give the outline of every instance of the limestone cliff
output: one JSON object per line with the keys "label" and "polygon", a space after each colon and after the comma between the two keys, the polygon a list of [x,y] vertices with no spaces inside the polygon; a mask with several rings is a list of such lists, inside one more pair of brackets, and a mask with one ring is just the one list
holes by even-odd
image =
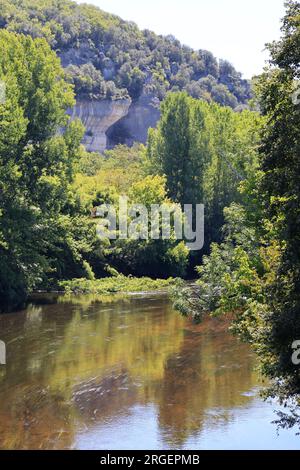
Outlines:
{"label": "limestone cliff", "polygon": [[72,119],[80,118],[86,129],[83,143],[88,151],[93,152],[102,152],[108,148],[112,148],[118,144],[125,144],[130,146],[135,142],[145,143],[147,139],[147,135],[149,127],[155,127],[160,115],[160,101],[152,95],[143,95],[137,100],[132,102],[130,98],[126,99],[93,101],[85,99],[78,99],[74,108],[68,111]]}
{"label": "limestone cliff", "polygon": [[133,101],[126,115],[107,130],[108,140],[108,146],[111,147],[119,143],[125,144],[130,146],[135,142],[146,143],[149,127],[155,127],[160,117],[160,100],[153,95],[149,94],[142,94],[138,100]]}
{"label": "limestone cliff", "polygon": [[127,114],[131,104],[131,99],[123,99],[121,100],[104,100],[100,101],[78,100],[73,109],[69,111],[71,119],[79,118],[87,129],[83,140],[83,143],[88,151],[95,152],[103,152],[108,147],[106,131]]}

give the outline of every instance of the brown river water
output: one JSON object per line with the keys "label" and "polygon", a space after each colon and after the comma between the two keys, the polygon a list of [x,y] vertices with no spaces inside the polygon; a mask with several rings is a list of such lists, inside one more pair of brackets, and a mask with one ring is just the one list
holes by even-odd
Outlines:
{"label": "brown river water", "polygon": [[276,404],[263,402],[259,396],[262,383],[255,370],[256,359],[248,347],[229,334],[226,324],[220,320],[208,319],[198,326],[174,312],[166,296],[161,294],[144,294],[125,299],[108,298],[105,302],[91,296],[64,298],[51,296],[36,298],[24,311],[0,316],[0,339],[7,345],[7,365],[0,365],[0,449],[198,449],[300,449],[300,438],[295,435],[296,431],[281,431],[278,436],[274,423]]}

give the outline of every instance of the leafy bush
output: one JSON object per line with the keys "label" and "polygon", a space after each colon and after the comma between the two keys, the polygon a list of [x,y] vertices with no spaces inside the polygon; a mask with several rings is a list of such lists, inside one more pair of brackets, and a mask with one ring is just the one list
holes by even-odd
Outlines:
{"label": "leafy bush", "polygon": [[95,280],[80,279],[76,279],[69,281],[64,281],[60,283],[60,285],[66,293],[76,293],[80,294],[83,293],[90,294],[88,293],[103,295],[108,295],[114,293],[121,293],[125,294],[127,293],[142,292],[165,289],[175,282],[174,279],[158,279],[156,280],[145,277],[140,278],[128,277],[120,275],[118,276]]}

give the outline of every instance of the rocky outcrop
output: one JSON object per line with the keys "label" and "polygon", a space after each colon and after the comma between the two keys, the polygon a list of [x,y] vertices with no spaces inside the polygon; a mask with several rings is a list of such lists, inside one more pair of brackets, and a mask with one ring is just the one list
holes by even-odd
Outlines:
{"label": "rocky outcrop", "polygon": [[130,146],[135,142],[145,143],[147,139],[148,129],[152,127],[155,127],[160,117],[160,103],[159,99],[149,94],[143,94],[140,98],[132,103],[127,114],[117,122],[107,131],[108,141],[108,145],[110,148],[120,143]]}
{"label": "rocky outcrop", "polygon": [[127,115],[131,104],[131,99],[112,100],[92,101],[79,99],[74,107],[69,112],[71,119],[79,118],[85,126],[86,132],[83,141],[83,143],[88,151],[93,152],[103,152],[108,146],[107,132],[114,124]]}
{"label": "rocky outcrop", "polygon": [[158,99],[151,95],[142,95],[139,99],[133,102],[129,99],[93,101],[89,100],[78,99],[74,108],[68,112],[72,119],[79,118],[84,124],[86,131],[83,142],[87,150],[91,152],[98,152],[102,153],[106,148],[112,148],[118,144],[125,144],[130,146],[135,142],[145,143],[147,139],[147,135],[149,127],[155,127],[160,116],[160,103]]}

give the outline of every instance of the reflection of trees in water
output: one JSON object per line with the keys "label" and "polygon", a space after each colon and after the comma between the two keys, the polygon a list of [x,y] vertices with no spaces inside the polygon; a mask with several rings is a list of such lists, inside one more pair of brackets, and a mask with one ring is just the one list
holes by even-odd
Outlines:
{"label": "reflection of trees in water", "polygon": [[[59,343],[57,339],[57,325],[56,310],[48,306],[41,306],[29,305],[26,311],[0,316],[0,329],[7,345],[7,363],[0,378],[0,449],[12,449],[45,448],[56,449],[71,448],[74,438],[71,425],[70,408],[60,393],[50,394],[47,381],[51,368],[52,357],[51,348],[55,349]],[[65,316],[71,318],[71,312],[66,308]],[[59,333],[63,335],[63,324]]]}
{"label": "reflection of trees in water", "polygon": [[[160,300],[146,301],[133,299],[120,301],[116,304],[99,304],[94,301],[79,306],[75,304],[43,305],[40,311],[34,307],[2,321],[7,343],[11,344],[9,361],[4,374],[0,379],[0,447],[7,448],[53,447],[53,439],[57,434],[61,436],[61,442],[56,447],[70,447],[75,426],[86,418],[89,399],[92,415],[100,419],[118,414],[121,400],[127,408],[139,400],[141,384],[145,384],[145,394],[148,387],[147,381],[163,379],[165,357],[180,346],[182,335],[181,327],[183,320],[176,315],[167,318],[165,312],[167,302]],[[104,394],[98,393],[96,388],[87,384],[93,378],[103,384]],[[117,377],[131,377],[129,390]],[[82,404],[75,395],[83,387]],[[98,408],[106,411],[99,418]],[[165,341],[170,332],[173,340]],[[70,442],[65,438],[70,435]]]}
{"label": "reflection of trees in water", "polygon": [[183,339],[182,327],[184,321],[176,314],[168,315],[168,303],[159,301],[154,301],[149,305],[145,302],[133,300],[130,305],[122,303],[114,305],[113,309],[103,310],[100,315],[93,315],[83,318],[78,310],[66,329],[63,343],[58,352],[49,382],[51,387],[55,389],[63,387],[71,398],[74,384],[79,386],[92,376],[102,379],[112,372],[116,374],[125,370],[131,377],[146,385],[154,380],[159,381],[163,379],[165,362],[168,356],[178,350]]}
{"label": "reflection of trees in water", "polygon": [[153,403],[158,406],[160,427],[166,443],[181,445],[191,435],[201,430],[207,417],[207,410],[218,407],[224,410],[224,420],[228,419],[230,407],[245,403],[241,393],[250,389],[254,381],[248,349],[223,332],[217,333],[219,322],[208,322],[200,326],[191,325],[171,310],[168,301],[159,298],[122,300],[111,304],[97,303],[95,299],[80,299],[80,305],[70,303],[40,306],[40,311],[34,308],[15,316],[3,324],[7,340],[14,342],[13,354],[7,366],[5,376],[0,377],[0,448],[66,448],[71,447],[78,429],[110,421],[128,413],[134,405]]}
{"label": "reflection of trees in water", "polygon": [[232,408],[244,405],[251,400],[241,394],[250,390],[257,381],[253,368],[253,362],[249,354],[249,348],[241,344],[226,331],[226,327],[223,323],[224,332],[215,332],[221,323],[216,320],[207,320],[201,327],[192,326],[186,331],[181,348],[177,355],[170,358],[166,363],[165,374],[159,399],[159,421],[163,440],[169,445],[182,446],[188,437],[199,433],[205,427],[215,426],[217,422],[228,423],[232,418]]}
{"label": "reflection of trees in water", "polygon": [[0,449],[62,449],[71,448],[74,440],[74,434],[72,424],[71,409],[61,396],[57,395],[49,394],[47,390],[41,390],[39,385],[30,384],[30,386],[20,386],[16,389],[12,390],[8,397],[1,394],[0,397],[1,402],[0,409]]}

